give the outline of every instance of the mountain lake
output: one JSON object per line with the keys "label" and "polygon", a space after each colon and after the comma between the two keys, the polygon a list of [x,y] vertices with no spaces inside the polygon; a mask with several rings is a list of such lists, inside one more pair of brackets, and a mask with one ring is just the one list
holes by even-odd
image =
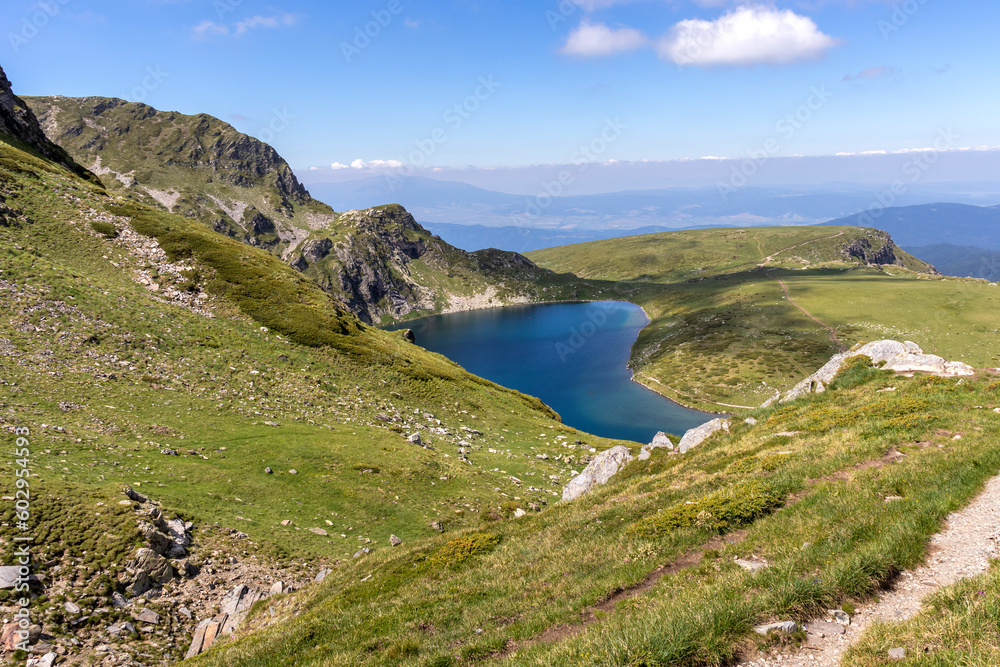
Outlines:
{"label": "mountain lake", "polygon": [[560,414],[566,425],[603,437],[648,443],[659,430],[679,435],[717,416],[686,408],[632,381],[632,372],[627,366],[632,345],[649,321],[641,307],[625,302],[608,301],[515,306],[440,315],[398,323],[389,330],[412,329],[417,345],[447,357],[474,374],[541,399]]}

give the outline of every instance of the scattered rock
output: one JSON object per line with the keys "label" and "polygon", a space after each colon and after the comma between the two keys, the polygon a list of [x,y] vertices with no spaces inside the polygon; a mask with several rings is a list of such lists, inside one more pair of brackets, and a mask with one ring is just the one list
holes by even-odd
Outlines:
{"label": "scattered rock", "polygon": [[161,450],[161,454],[163,455],[170,456],[177,456],[179,455],[177,451],[173,449],[166,448],[166,449]]}
{"label": "scattered rock", "polygon": [[193,619],[193,612],[185,606],[178,607],[178,612],[189,620]]}
{"label": "scattered rock", "polygon": [[845,612],[841,610],[829,610],[829,612],[834,619],[837,623],[842,625],[847,626],[851,624],[851,616]]}
{"label": "scattered rock", "polygon": [[444,527],[440,522],[436,521],[430,524],[430,527],[434,530],[440,533],[444,533]]}
{"label": "scattered rock", "polygon": [[282,581],[278,581],[273,584],[269,590],[269,595],[278,595],[284,593],[284,585]]}
{"label": "scattered rock", "polygon": [[58,656],[58,654],[54,652],[50,652],[39,658],[33,658],[28,660],[25,667],[53,667]]}
{"label": "scattered rock", "polygon": [[752,417],[749,417],[744,420],[745,425],[746,424],[752,426],[754,426],[758,424],[758,420]]}
{"label": "scattered rock", "polygon": [[293,521],[289,520],[285,519],[287,520],[282,520],[281,523],[282,526],[289,526],[292,522]]}
{"label": "scattered rock", "polygon": [[155,612],[151,609],[146,608],[137,612],[133,612],[132,617],[136,620],[143,623],[154,625],[158,625],[160,621],[160,615]]}
{"label": "scattered rock", "polygon": [[140,504],[144,504],[149,502],[148,498],[136,492],[129,486],[124,486],[124,494],[131,500]]}
{"label": "scattered rock", "polygon": [[414,433],[407,438],[410,443],[417,445],[421,445],[422,441],[421,437],[418,433]]}
{"label": "scattered rock", "polygon": [[279,423],[272,421],[266,421],[263,423],[267,426],[274,427],[279,427],[280,425]]}
{"label": "scattered rock", "polygon": [[389,541],[392,547],[400,546],[404,542],[400,538],[393,534],[392,534]]}
{"label": "scattered rock", "polygon": [[331,570],[328,568],[324,568],[319,571],[313,581],[317,583],[321,582],[330,574]]}
{"label": "scattered rock", "polygon": [[780,622],[757,626],[754,629],[757,634],[766,635],[772,631],[785,634],[790,634],[796,632],[798,629],[798,625],[793,621],[786,621],[784,622]]}
{"label": "scattered rock", "polygon": [[124,597],[118,592],[113,592],[111,598],[111,602],[114,607],[120,609],[126,607],[128,603]]}
{"label": "scattered rock", "polygon": [[885,497],[884,502],[888,503],[893,502],[904,500],[904,498],[900,496],[889,496]]}
{"label": "scattered rock", "polygon": [[514,516],[516,518],[520,518],[526,515],[528,513],[523,509],[519,507],[515,509]]}
{"label": "scattered rock", "polygon": [[603,485],[633,459],[629,449],[622,444],[598,454],[581,474],[576,477],[563,489],[562,501],[572,501],[586,494],[596,485]]}
{"label": "scattered rock", "polygon": [[[19,566],[0,566],[0,590],[14,588],[17,584],[19,580]],[[29,575],[29,582],[40,583],[40,579],[35,575]]]}
{"label": "scattered rock", "polygon": [[732,422],[728,420],[718,418],[710,421],[698,427],[688,430],[679,443],[679,450],[682,454],[688,451],[692,448],[701,444],[711,436],[721,430],[728,431]]}
{"label": "scattered rock", "polygon": [[309,531],[317,535],[322,536],[328,536],[328,532],[326,530],[319,528],[310,528]]}
{"label": "scattered rock", "polygon": [[371,549],[366,547],[357,551],[353,556],[353,558],[358,558],[364,555],[371,553]]}
{"label": "scattered rock", "polygon": [[769,566],[765,563],[740,559],[735,559],[735,563],[740,567],[748,572],[755,573],[765,569]]}
{"label": "scattered rock", "polygon": [[662,431],[657,433],[649,444],[643,446],[638,457],[639,461],[648,460],[650,457],[653,449],[662,448],[673,449],[674,445],[667,435]]}
{"label": "scattered rock", "polygon": [[888,658],[895,660],[900,660],[905,659],[906,655],[906,648],[893,648],[888,651]]}
{"label": "scattered rock", "polygon": [[81,608],[76,604],[70,601],[66,601],[63,605],[64,610],[69,614],[73,615],[77,615],[81,612]]}
{"label": "scattered rock", "polygon": [[157,584],[165,584],[173,579],[174,575],[172,566],[163,556],[148,548],[143,547],[138,550],[134,559],[126,565],[126,573],[130,576],[131,582],[125,590],[133,597],[141,595],[152,588]]}
{"label": "scattered rock", "polygon": [[[17,646],[22,640],[20,633],[21,629],[19,623],[15,621],[10,623],[4,624],[0,633],[0,647],[10,652],[16,650]],[[34,645],[39,641],[42,630],[41,626],[37,625],[30,625],[28,628],[28,636],[27,640],[29,645]]]}
{"label": "scattered rock", "polygon": [[272,468],[268,467],[266,467],[264,471],[265,471],[265,474],[270,475],[274,474]]}
{"label": "scattered rock", "polygon": [[292,475],[297,475],[297,471],[296,469],[292,469],[287,472]]}

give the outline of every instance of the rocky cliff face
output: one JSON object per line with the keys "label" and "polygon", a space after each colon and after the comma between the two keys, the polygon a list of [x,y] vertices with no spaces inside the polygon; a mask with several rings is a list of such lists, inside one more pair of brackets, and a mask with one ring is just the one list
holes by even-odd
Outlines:
{"label": "rocky cliff face", "polygon": [[841,253],[845,259],[859,261],[869,266],[880,266],[891,265],[904,266],[921,272],[938,274],[934,267],[911,256],[901,250],[895,243],[889,233],[880,230],[870,229],[864,236],[856,238],[842,248]]}
{"label": "rocky cliff face", "polygon": [[[466,253],[431,235],[400,205],[390,205],[340,214],[334,227],[316,234],[297,249],[291,263],[330,293],[341,296],[351,310],[368,322],[378,322],[386,318],[399,319],[418,312],[440,312],[529,300],[537,297],[537,289],[529,282],[540,275],[551,274],[516,253],[494,250]],[[484,295],[490,295],[483,303],[479,302]]]}
{"label": "rocky cliff face", "polygon": [[50,141],[42,129],[37,118],[25,101],[13,93],[11,84],[2,68],[0,68],[0,132],[45,158],[62,165],[88,180],[97,181],[93,175],[74,161],[67,152],[57,145]]}

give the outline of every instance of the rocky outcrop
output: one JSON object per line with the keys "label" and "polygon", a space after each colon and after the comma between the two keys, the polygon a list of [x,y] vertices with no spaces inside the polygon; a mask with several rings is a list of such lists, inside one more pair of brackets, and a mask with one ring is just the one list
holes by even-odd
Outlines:
{"label": "rocky outcrop", "polygon": [[883,231],[874,231],[872,238],[864,237],[857,238],[847,245],[841,251],[845,258],[859,261],[869,265],[892,265],[898,262],[895,252],[896,247],[889,234]]}
{"label": "rocky outcrop", "polygon": [[581,474],[574,478],[563,490],[562,501],[570,501],[578,499],[587,493],[595,486],[604,484],[634,459],[627,447],[620,445],[599,453]]}
{"label": "rocky outcrop", "polygon": [[731,421],[719,418],[710,421],[698,427],[688,430],[682,438],[678,446],[678,451],[682,454],[701,444],[711,436],[717,432],[722,431],[729,431]]}
{"label": "rocky outcrop", "polygon": [[962,362],[948,361],[939,356],[926,354],[917,344],[910,341],[902,342],[890,340],[882,340],[869,343],[856,349],[836,355],[816,372],[797,384],[782,397],[781,402],[787,402],[808,394],[823,392],[840,370],[845,361],[856,356],[868,356],[876,364],[887,370],[908,374],[923,372],[942,377],[970,376],[976,372],[974,368]]}
{"label": "rocky outcrop", "polygon": [[638,460],[643,461],[649,459],[653,450],[659,448],[665,448],[673,450],[674,445],[670,439],[663,431],[657,433],[649,444],[643,446],[638,457]]}
{"label": "rocky outcrop", "polygon": [[4,72],[0,67],[0,132],[43,157],[61,165],[92,182],[99,182],[94,175],[74,161],[66,151],[54,143],[47,137],[33,111],[23,100],[13,93],[11,82],[7,78]]}

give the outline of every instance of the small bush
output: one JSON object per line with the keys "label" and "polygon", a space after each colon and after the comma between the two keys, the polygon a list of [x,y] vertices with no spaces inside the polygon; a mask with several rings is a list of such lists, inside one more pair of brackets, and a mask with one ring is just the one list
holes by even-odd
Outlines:
{"label": "small bush", "polygon": [[431,563],[439,565],[452,566],[459,564],[473,557],[489,553],[502,541],[500,536],[488,533],[472,533],[457,537],[451,540],[430,558]]}
{"label": "small bush", "polygon": [[784,498],[770,485],[754,480],[732,485],[696,500],[674,505],[653,516],[645,518],[631,525],[627,531],[631,536],[652,537],[664,534],[679,528],[702,527],[722,532],[751,523],[782,505]]}
{"label": "small bush", "polygon": [[118,231],[114,224],[98,221],[90,222],[93,230],[108,239],[113,239],[118,237]]}

